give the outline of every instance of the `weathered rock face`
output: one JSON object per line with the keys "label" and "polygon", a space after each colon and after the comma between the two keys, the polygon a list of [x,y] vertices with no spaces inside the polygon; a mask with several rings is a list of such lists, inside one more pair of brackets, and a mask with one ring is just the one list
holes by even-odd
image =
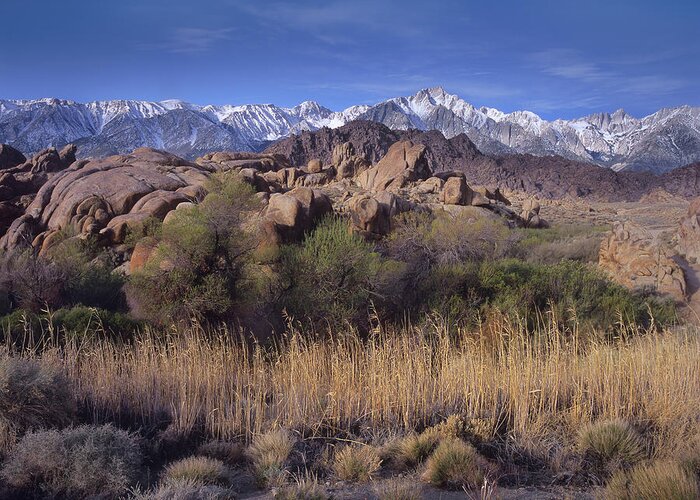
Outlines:
{"label": "weathered rock face", "polygon": [[137,272],[143,269],[146,265],[146,264],[153,255],[158,247],[158,244],[156,240],[151,238],[144,238],[136,243],[129,264],[129,273]]}
{"label": "weathered rock face", "polygon": [[350,198],[346,204],[350,219],[350,229],[370,240],[377,240],[384,236],[388,235],[392,227],[392,219],[396,214],[412,210],[416,208],[413,204],[389,192],[384,191],[375,195],[367,193],[359,193]]}
{"label": "weathered rock face", "polygon": [[399,141],[391,146],[386,154],[376,165],[361,173],[356,179],[357,183],[363,188],[375,192],[387,190],[394,191],[404,186],[409,182],[430,178],[432,174],[426,158],[426,147],[422,145],[416,145],[409,141]]}
{"label": "weathered rock face", "polygon": [[540,228],[549,227],[546,221],[540,217],[540,211],[541,207],[539,202],[534,199],[528,199],[523,204],[520,216],[525,227],[532,228]]}
{"label": "weathered rock face", "polygon": [[298,187],[286,193],[276,193],[271,195],[266,209],[263,215],[263,229],[265,233],[264,245],[275,245],[300,241],[306,232],[310,231],[322,217],[332,212],[333,208],[329,198],[321,192],[307,187]]}
{"label": "weathered rock face", "polygon": [[341,179],[346,178],[351,178],[360,174],[372,166],[364,157],[356,155],[354,146],[350,141],[334,146],[332,153],[332,161],[337,173],[337,177]]}
{"label": "weathered rock face", "polygon": [[[76,163],[71,167],[53,175],[41,188],[23,216],[13,222],[5,236],[0,241],[0,247],[7,249],[32,241],[36,245],[42,244],[47,236],[62,229],[71,228],[78,234],[97,234],[110,244],[122,243],[128,229],[150,217],[162,218],[180,202],[191,201],[211,173],[209,169],[183,160],[173,155],[151,149],[140,149],[129,155],[121,155],[93,161]],[[43,159],[61,156],[51,153],[40,155]],[[52,162],[36,164],[52,170]]]}
{"label": "weathered rock face", "polygon": [[697,198],[691,202],[686,215],[681,221],[679,230],[676,236],[676,240],[678,252],[685,257],[688,261],[696,263],[700,262],[700,198]]}
{"label": "weathered rock face", "polygon": [[291,167],[286,157],[279,154],[262,154],[243,152],[217,152],[210,153],[196,159],[195,163],[209,169],[218,170],[244,169],[249,168],[260,172],[277,171],[281,169]]}
{"label": "weathered rock face", "polygon": [[474,194],[467,184],[463,176],[461,177],[451,177],[446,180],[440,196],[440,201],[443,203],[453,205],[470,205]]}
{"label": "weathered rock face", "polygon": [[10,146],[4,144],[0,144],[0,170],[4,170],[6,169],[15,167],[26,162],[26,158],[21,152]]}
{"label": "weathered rock face", "polygon": [[674,261],[672,252],[662,243],[650,233],[642,228],[629,222],[617,222],[601,245],[599,257],[599,264],[602,269],[609,273],[612,279],[625,286],[632,289],[651,289],[680,301],[684,300],[686,295],[686,283],[682,268]]}
{"label": "weathered rock face", "polygon": [[308,162],[307,167],[307,171],[312,174],[319,173],[322,171],[323,167],[321,160],[317,159],[313,159]]}

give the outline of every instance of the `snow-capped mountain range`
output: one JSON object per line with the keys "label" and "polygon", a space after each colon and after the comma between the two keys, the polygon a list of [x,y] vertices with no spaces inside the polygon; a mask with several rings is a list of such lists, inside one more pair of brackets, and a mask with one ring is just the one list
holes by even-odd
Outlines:
{"label": "snow-capped mountain range", "polygon": [[611,113],[600,113],[573,120],[546,121],[531,111],[502,112],[494,108],[476,107],[439,87],[422,90],[411,96],[394,98],[372,106],[357,105],[336,113],[312,101],[306,101],[290,109],[268,104],[201,106],[175,100],[156,102],[122,100],[81,103],[58,99],[22,100],[0,100],[0,143],[7,143],[27,153],[72,142],[79,146],[79,155],[85,157],[128,152],[140,146],[156,147],[190,158],[215,150],[259,150],[271,141],[304,131],[328,127],[335,128],[357,119],[377,121],[395,129],[439,130],[448,138],[464,132],[483,152],[492,154],[527,153],[541,156],[553,154],[594,163],[619,170],[626,169],[664,171],[700,160],[700,108],[686,106],[664,109],[640,119],[631,116],[620,110]]}

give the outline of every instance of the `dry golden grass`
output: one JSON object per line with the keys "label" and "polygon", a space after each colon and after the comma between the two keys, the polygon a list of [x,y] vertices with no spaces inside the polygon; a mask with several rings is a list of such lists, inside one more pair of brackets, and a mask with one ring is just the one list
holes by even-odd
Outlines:
{"label": "dry golden grass", "polygon": [[503,321],[481,332],[449,332],[443,324],[397,331],[378,331],[366,342],[350,332],[325,340],[313,340],[291,330],[276,349],[251,347],[226,330],[208,334],[197,328],[164,336],[148,331],[134,344],[121,345],[99,340],[67,345],[55,357],[60,360],[79,400],[92,411],[95,421],[122,419],[126,408],[136,424],[152,425],[166,413],[182,435],[204,428],[214,439],[249,439],[266,429],[280,427],[303,431],[305,436],[330,430],[347,431],[361,425],[366,429],[401,432],[423,428],[445,415],[461,415],[466,421],[479,420],[485,427],[528,442],[560,442],[573,450],[578,429],[598,420],[622,418],[636,425],[653,426],[655,436],[652,448],[656,457],[666,457],[696,432],[700,414],[700,366],[696,361],[700,346],[700,336],[696,330],[650,334],[627,332],[624,339],[608,343],[580,338],[576,331],[561,331],[551,324],[528,336],[521,326]]}
{"label": "dry golden grass", "polygon": [[652,464],[637,467],[628,473],[621,472],[615,475],[609,482],[604,495],[607,500],[697,500],[700,496],[700,491],[696,477],[677,463],[673,462],[660,461]]}
{"label": "dry golden grass", "polygon": [[285,473],[286,471],[285,466],[295,442],[288,432],[282,429],[279,429],[261,434],[255,436],[251,445],[248,450],[248,454],[252,460],[254,473],[259,484],[266,486],[284,484],[286,480]]}
{"label": "dry golden grass", "polygon": [[333,464],[333,471],[335,475],[339,480],[355,482],[366,482],[372,479],[380,469],[382,462],[378,452],[372,446],[356,444],[355,445],[345,446],[336,453]]}
{"label": "dry golden grass", "polygon": [[229,484],[231,479],[231,472],[222,461],[208,457],[198,456],[181,459],[168,465],[165,469],[162,475],[161,481],[167,484],[182,481],[205,485],[214,485],[225,486]]}
{"label": "dry golden grass", "polygon": [[427,482],[435,486],[456,489],[464,488],[468,490],[476,488],[481,485],[484,479],[484,474],[480,469],[478,455],[473,446],[456,438],[445,438],[428,460],[422,477]]}
{"label": "dry golden grass", "polygon": [[374,490],[378,500],[421,500],[421,487],[412,481],[406,479],[392,478],[381,483],[375,486]]}

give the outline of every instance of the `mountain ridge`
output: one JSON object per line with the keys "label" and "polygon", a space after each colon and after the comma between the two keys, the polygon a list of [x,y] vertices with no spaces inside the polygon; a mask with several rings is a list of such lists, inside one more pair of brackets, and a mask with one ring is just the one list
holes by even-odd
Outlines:
{"label": "mountain ridge", "polygon": [[273,141],[306,131],[340,127],[354,120],[376,121],[396,130],[416,129],[440,131],[448,138],[464,133],[484,152],[494,155],[525,153],[541,156],[557,155],[568,159],[592,163],[615,170],[647,170],[659,173],[700,160],[700,107],[683,106],[662,109],[642,118],[636,118],[619,109],[611,113],[597,113],[571,120],[559,119],[548,121],[531,111],[521,110],[508,113],[489,107],[477,107],[440,87],[431,87],[410,96],[392,98],[373,105],[357,105],[335,112],[314,101],[305,101],[291,108],[281,107],[272,104],[198,105],[175,99],[155,102],[134,100],[105,100],[86,103],[54,98],[30,100],[0,100],[0,141],[28,152],[35,152],[49,146],[60,146],[72,142],[79,144],[81,156],[102,156],[127,152],[142,146],[169,148],[176,154],[191,158],[208,151],[224,149],[258,151]]}

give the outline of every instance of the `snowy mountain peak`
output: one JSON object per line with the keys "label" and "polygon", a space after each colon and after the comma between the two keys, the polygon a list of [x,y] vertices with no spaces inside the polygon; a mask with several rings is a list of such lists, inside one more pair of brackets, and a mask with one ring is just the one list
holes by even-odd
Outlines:
{"label": "snowy mountain peak", "polygon": [[271,104],[212,105],[201,106],[175,99],[154,102],[131,100],[96,101],[84,104],[53,98],[30,100],[0,100],[0,143],[8,143],[27,153],[32,153],[51,145],[59,146],[69,142],[77,142],[82,156],[127,152],[141,146],[164,148],[188,157],[218,149],[258,149],[263,144],[295,133],[327,127],[335,128],[357,119],[377,121],[396,129],[418,128],[439,130],[448,138],[464,133],[485,153],[500,154],[517,152],[538,155],[557,155],[619,169],[626,168],[664,170],[700,160],[700,109],[687,106],[663,109],[639,120],[620,109],[611,113],[598,113],[573,120],[545,120],[532,111],[520,110],[507,113],[494,108],[475,106],[440,86],[423,89],[410,96],[393,98],[375,105],[357,105],[335,112],[310,99],[288,109]]}

